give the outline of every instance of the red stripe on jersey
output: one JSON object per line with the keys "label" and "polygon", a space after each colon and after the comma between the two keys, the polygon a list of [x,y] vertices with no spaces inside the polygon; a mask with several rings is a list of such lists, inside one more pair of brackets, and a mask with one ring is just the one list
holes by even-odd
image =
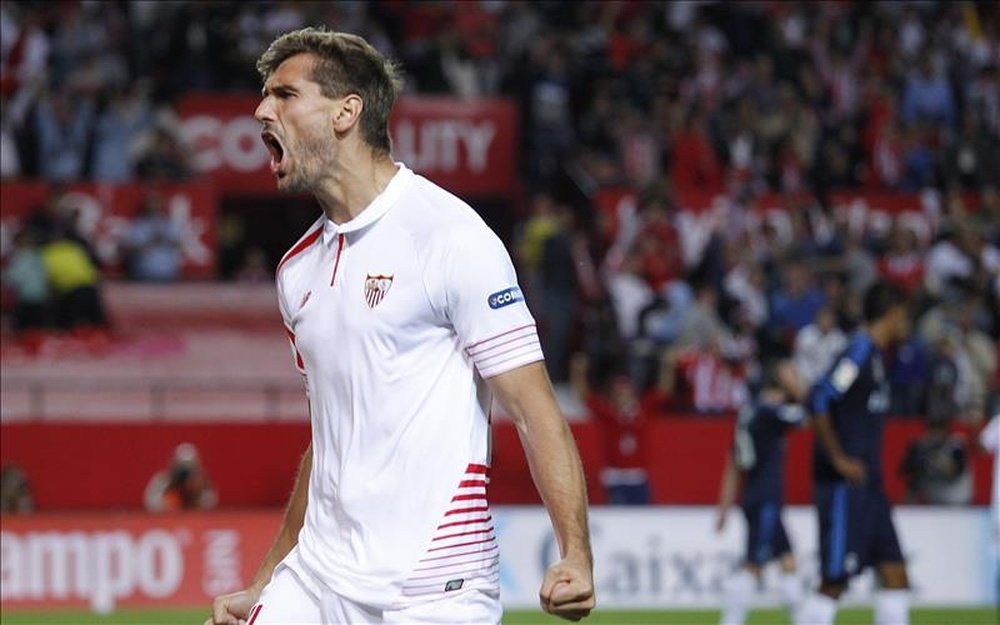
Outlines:
{"label": "red stripe on jersey", "polygon": [[452,502],[463,501],[474,501],[479,500],[486,501],[486,497],[485,494],[471,494],[467,495],[457,495],[451,499]]}
{"label": "red stripe on jersey", "polygon": [[338,245],[336,257],[330,284],[332,286],[334,286],[344,245],[345,236],[342,232],[338,236]]}
{"label": "red stripe on jersey", "polygon": [[484,534],[491,532],[495,529],[491,525],[490,527],[482,530],[471,531],[452,534],[436,537],[432,539],[432,542],[453,538],[471,535]]}
{"label": "red stripe on jersey", "polygon": [[467,555],[482,554],[488,553],[494,550],[498,550],[498,545],[494,545],[488,549],[482,549],[463,552],[455,554],[451,554],[421,559],[419,562],[426,562],[443,560],[465,556]]}
{"label": "red stripe on jersey", "polygon": [[488,543],[496,540],[496,536],[491,536],[488,538],[483,540],[477,541],[473,541],[428,549],[428,553],[433,552],[449,549],[474,545]]}
{"label": "red stripe on jersey", "polygon": [[445,516],[450,516],[458,514],[474,513],[479,512],[487,512],[490,508],[487,506],[482,506],[480,507],[464,508],[456,509],[452,509],[445,513]]}
{"label": "red stripe on jersey", "polygon": [[496,339],[527,328],[535,326],[535,324],[531,323],[509,330],[477,342],[469,345],[464,349],[472,356],[471,350],[478,346]]}
{"label": "red stripe on jersey", "polygon": [[443,524],[438,526],[437,529],[445,529],[451,527],[463,525],[469,525],[479,523],[487,523],[492,521],[492,516],[488,516],[481,519],[475,519],[455,522]]}
{"label": "red stripe on jersey", "polygon": [[466,480],[459,483],[459,488],[463,488],[480,487],[484,488],[488,485],[485,481],[475,480]]}
{"label": "red stripe on jersey", "polygon": [[251,612],[250,616],[247,622],[247,625],[252,625],[255,621],[262,609],[262,604],[258,604]]}
{"label": "red stripe on jersey", "polygon": [[295,353],[296,363],[297,366],[300,371],[304,371],[304,362],[297,348],[295,336],[294,332],[286,325],[285,330],[289,340]]}
{"label": "red stripe on jersey", "polygon": [[323,231],[322,227],[317,227],[314,231],[308,234],[286,253],[279,263],[276,270],[276,275],[279,273],[283,265],[317,241],[320,237]]}
{"label": "red stripe on jersey", "polygon": [[489,467],[485,465],[473,464],[470,463],[466,469],[466,473],[487,474],[489,470]]}
{"label": "red stripe on jersey", "polygon": [[510,339],[496,343],[492,343],[489,345],[484,347],[477,352],[473,353],[467,349],[468,353],[477,360],[484,358],[491,358],[496,354],[492,354],[489,356],[484,356],[486,353],[503,346],[513,343],[527,340],[532,342],[536,342],[534,335],[529,333],[522,336],[510,338]]}

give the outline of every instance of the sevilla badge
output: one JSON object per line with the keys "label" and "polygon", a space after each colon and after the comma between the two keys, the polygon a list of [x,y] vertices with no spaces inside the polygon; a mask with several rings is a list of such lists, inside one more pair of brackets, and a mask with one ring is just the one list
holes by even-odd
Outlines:
{"label": "sevilla badge", "polygon": [[368,274],[365,283],[364,293],[366,302],[371,309],[375,308],[383,299],[391,287],[393,280],[393,275],[374,275]]}

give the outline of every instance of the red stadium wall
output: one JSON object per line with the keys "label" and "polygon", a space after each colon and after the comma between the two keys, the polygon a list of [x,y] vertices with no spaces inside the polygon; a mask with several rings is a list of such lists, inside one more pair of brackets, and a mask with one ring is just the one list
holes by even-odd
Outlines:
{"label": "red stadium wall", "polygon": [[[0,427],[0,457],[3,463],[16,463],[27,471],[39,509],[139,508],[148,479],[167,464],[175,445],[185,441],[195,444],[218,491],[221,507],[281,506],[289,494],[298,461],[310,438],[307,424],[114,424],[11,424]],[[724,458],[732,436],[732,420],[689,417],[656,420],[651,424],[649,468],[656,504],[710,504],[715,501]],[[506,422],[494,425],[495,434],[491,499],[494,503],[539,503],[514,426]],[[896,472],[908,442],[920,435],[923,426],[917,420],[898,420],[888,423],[884,454],[888,492],[894,501],[901,501],[905,489]],[[791,435],[788,463],[787,494],[789,503],[810,503],[811,433],[804,431]],[[593,423],[580,423],[572,425],[585,466],[592,502],[604,503],[599,481],[603,453],[600,429]],[[992,460],[980,454],[974,460],[976,504],[988,503]]]}

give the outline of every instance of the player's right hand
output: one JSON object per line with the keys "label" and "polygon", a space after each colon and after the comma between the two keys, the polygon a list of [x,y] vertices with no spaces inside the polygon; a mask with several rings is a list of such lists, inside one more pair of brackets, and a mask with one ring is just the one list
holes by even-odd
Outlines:
{"label": "player's right hand", "polygon": [[834,467],[840,475],[851,484],[856,486],[864,484],[867,479],[867,469],[864,463],[856,458],[844,455],[835,459],[833,463]]}
{"label": "player's right hand", "polygon": [[204,625],[246,625],[246,620],[251,609],[259,599],[260,592],[254,589],[247,589],[216,597],[213,602],[213,614],[205,621]]}
{"label": "player's right hand", "polygon": [[595,606],[595,598],[592,569],[590,564],[572,559],[566,558],[552,565],[547,569],[539,595],[542,609],[548,613],[572,621],[578,621],[588,615]]}

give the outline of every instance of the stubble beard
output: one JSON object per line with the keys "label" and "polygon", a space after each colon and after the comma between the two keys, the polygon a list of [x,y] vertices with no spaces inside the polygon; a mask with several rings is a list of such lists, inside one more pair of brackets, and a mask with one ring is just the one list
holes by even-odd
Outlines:
{"label": "stubble beard", "polygon": [[291,194],[308,193],[315,194],[320,188],[321,180],[333,170],[335,148],[333,141],[321,136],[306,136],[296,148],[292,170],[283,177],[278,179],[278,187],[280,191]]}

